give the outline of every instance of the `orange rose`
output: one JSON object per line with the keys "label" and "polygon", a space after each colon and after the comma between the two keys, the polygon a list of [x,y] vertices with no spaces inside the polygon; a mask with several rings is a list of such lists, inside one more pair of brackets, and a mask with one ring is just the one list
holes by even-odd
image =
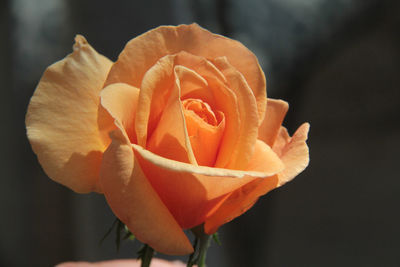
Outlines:
{"label": "orange rose", "polygon": [[254,204],[260,196],[292,179],[308,165],[309,157],[306,142],[309,125],[304,123],[291,138],[281,125],[288,107],[286,101],[266,99],[265,77],[254,54],[238,42],[209,32],[194,24],[188,25],[159,27],[130,40],[115,63],[100,55],[79,35],[75,38],[74,52],[48,68],[45,72],[31,100],[26,117],[27,133],[33,149],[45,171],[52,179],[80,193],[95,191],[104,193],[108,203],[118,218],[125,223],[136,237],[156,250],[168,254],[190,254],[193,249],[183,230],[203,224],[206,234],[212,234],[223,224],[242,214]]}

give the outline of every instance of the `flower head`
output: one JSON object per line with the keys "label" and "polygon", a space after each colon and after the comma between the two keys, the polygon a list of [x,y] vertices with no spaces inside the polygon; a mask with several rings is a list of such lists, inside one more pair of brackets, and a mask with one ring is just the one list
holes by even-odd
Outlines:
{"label": "flower head", "polygon": [[26,119],[28,137],[43,168],[50,178],[80,193],[95,191],[103,193],[116,216],[128,226],[138,239],[159,251],[169,254],[188,254],[193,249],[183,230],[202,224],[207,235],[213,233],[222,225],[240,215],[252,206],[260,196],[291,180],[307,166],[309,159],[306,142],[309,125],[303,123],[291,138],[282,124],[289,105],[281,100],[267,99],[265,77],[254,54],[239,42],[209,32],[196,24],[159,27],[130,40],[115,63],[97,53],[81,35],[76,36],[73,53],[52,65],[46,70],[30,102]]}

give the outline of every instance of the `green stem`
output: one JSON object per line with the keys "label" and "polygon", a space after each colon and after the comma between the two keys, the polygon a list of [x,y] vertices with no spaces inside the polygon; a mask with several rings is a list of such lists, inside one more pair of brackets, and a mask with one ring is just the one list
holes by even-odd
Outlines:
{"label": "green stem", "polygon": [[197,263],[197,267],[205,267],[206,257],[207,251],[210,245],[211,235],[207,235],[204,231],[204,225],[199,225],[195,227],[191,229],[191,230],[195,236],[194,248],[194,252],[190,255],[187,265],[187,267],[191,267]]}
{"label": "green stem", "polygon": [[210,244],[211,236],[209,235],[203,234],[200,238],[199,258],[198,261],[198,267],[204,267],[207,265],[205,264],[207,251]]}
{"label": "green stem", "polygon": [[195,259],[196,252],[198,243],[198,239],[196,236],[193,247],[194,249],[193,253],[190,256],[188,260],[187,265],[186,267],[191,267],[196,263],[197,259],[197,258]]}
{"label": "green stem", "polygon": [[149,246],[148,247],[147,243],[143,249],[144,250],[142,255],[141,258],[141,267],[149,267],[154,253],[154,249]]}

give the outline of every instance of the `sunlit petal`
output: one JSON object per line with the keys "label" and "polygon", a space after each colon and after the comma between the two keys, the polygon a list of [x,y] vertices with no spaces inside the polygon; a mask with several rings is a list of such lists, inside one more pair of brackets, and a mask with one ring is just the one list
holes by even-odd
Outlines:
{"label": "sunlit petal", "polygon": [[75,39],[74,51],[64,59],[51,65],[45,72],[36,89],[29,105],[26,117],[27,134],[32,146],[33,150],[37,155],[40,163],[47,174],[50,178],[80,193],[102,190],[97,185],[102,154],[110,141],[106,132],[112,127],[112,120],[106,116],[99,117],[98,112],[100,99],[99,94],[111,66],[112,62],[95,51],[87,42],[83,36],[78,35]]}

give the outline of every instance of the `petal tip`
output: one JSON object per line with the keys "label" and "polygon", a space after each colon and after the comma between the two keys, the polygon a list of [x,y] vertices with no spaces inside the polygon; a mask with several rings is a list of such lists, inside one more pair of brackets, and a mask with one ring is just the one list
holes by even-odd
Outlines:
{"label": "petal tip", "polygon": [[74,45],[73,46],[73,50],[76,51],[82,48],[83,46],[88,45],[88,43],[86,39],[83,35],[77,34],[74,39],[75,41]]}
{"label": "petal tip", "polygon": [[310,128],[310,123],[306,122],[304,123],[300,126],[296,132],[298,132],[298,133],[302,138],[302,140],[306,141],[308,139],[308,135]]}

